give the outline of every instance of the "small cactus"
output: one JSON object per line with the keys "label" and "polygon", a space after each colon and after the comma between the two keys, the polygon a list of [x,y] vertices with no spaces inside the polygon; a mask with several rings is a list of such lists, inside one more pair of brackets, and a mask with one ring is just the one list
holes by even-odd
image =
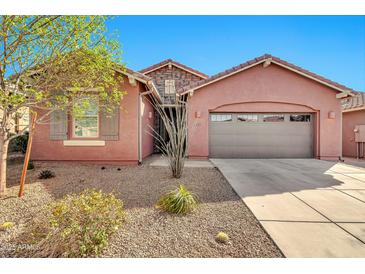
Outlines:
{"label": "small cactus", "polygon": [[229,236],[224,232],[219,232],[216,236],[216,240],[217,242],[227,244],[229,241]]}

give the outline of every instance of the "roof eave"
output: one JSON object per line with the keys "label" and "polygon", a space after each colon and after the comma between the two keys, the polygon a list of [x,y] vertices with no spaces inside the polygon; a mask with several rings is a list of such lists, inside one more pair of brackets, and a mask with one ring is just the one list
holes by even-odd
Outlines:
{"label": "roof eave", "polygon": [[[134,72],[131,73],[125,70],[117,68],[114,68],[114,70],[129,77],[135,78],[138,81],[144,84],[151,90],[153,95],[157,98],[159,102],[162,102],[162,99],[155,86],[152,80],[148,77],[140,73]],[[149,78],[147,79],[143,79],[139,74],[143,75],[143,77]]]}
{"label": "roof eave", "polygon": [[195,75],[203,79],[207,79],[210,77],[204,74],[199,73],[196,71],[194,71],[185,67],[181,66],[175,62],[171,60],[169,60],[169,61],[158,66],[153,68],[149,69],[148,68],[140,71],[140,73],[147,74],[151,72],[159,69],[166,66],[171,65],[172,65],[183,70]]}

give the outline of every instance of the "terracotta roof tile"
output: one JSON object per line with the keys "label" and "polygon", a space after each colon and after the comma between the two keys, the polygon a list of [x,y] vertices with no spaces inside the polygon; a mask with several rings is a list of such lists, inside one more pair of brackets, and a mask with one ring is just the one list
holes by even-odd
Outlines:
{"label": "terracotta roof tile", "polygon": [[272,55],[268,54],[265,54],[261,56],[245,62],[241,64],[230,69],[225,70],[219,73],[208,78],[195,83],[184,87],[179,90],[180,93],[185,92],[191,89],[195,89],[201,86],[209,83],[221,77],[226,76],[239,70],[249,66],[260,62],[269,58],[278,63],[291,68],[312,77],[324,82],[328,84],[336,87],[340,89],[346,90],[353,91],[352,89],[338,83],[325,78],[321,76],[307,70],[295,65]]}

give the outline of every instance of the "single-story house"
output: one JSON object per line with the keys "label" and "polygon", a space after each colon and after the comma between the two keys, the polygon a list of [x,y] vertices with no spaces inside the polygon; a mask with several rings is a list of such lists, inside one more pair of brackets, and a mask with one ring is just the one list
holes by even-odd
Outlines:
{"label": "single-story house", "polygon": [[263,55],[194,84],[183,88],[180,92],[189,95],[187,100],[188,110],[188,155],[192,158],[298,158],[339,159],[342,155],[342,123],[341,98],[351,95],[351,89],[322,77],[271,55]]}
{"label": "single-story house", "polygon": [[365,128],[365,92],[357,92],[355,96],[347,98],[342,100],[343,114],[343,156],[348,157],[356,157],[360,156],[364,157],[365,148],[364,146],[364,151],[357,151],[358,147],[355,141],[355,132],[360,125],[364,126],[363,131]]}
{"label": "single-story house", "polygon": [[[154,96],[157,101],[161,99],[151,79],[143,74],[127,69],[116,71],[124,76],[121,85],[121,90],[128,92],[121,101],[120,107],[112,114],[102,112],[98,110],[98,101],[91,104],[92,109],[87,112],[87,118],[89,122],[86,124],[82,122],[83,117],[79,117],[80,121],[78,121],[62,110],[58,110],[51,113],[50,122],[36,125],[31,156],[31,160],[48,161],[61,161],[100,162],[112,164],[136,164],[140,162],[149,155],[153,153],[153,138],[148,130],[150,126],[154,127],[154,109],[148,96]],[[40,111],[39,116],[43,113]]]}
{"label": "single-story house", "polygon": [[341,99],[353,95],[351,89],[296,66],[271,55],[264,55],[210,77],[199,71],[169,59],[137,72],[129,70],[122,72],[125,79],[121,85],[128,93],[121,102],[121,107],[126,111],[121,111],[111,119],[104,117],[103,113],[95,112],[95,126],[84,128],[71,117],[62,113],[54,112],[52,118],[63,122],[41,125],[37,125],[31,156],[33,160],[88,161],[137,164],[154,151],[153,138],[148,132],[151,125],[160,133],[158,116],[145,96],[154,96],[159,99],[163,107],[174,107],[176,96],[186,99],[187,105],[188,134],[187,138],[188,156],[194,158],[220,157],[227,158],[313,158],[338,160],[342,155],[342,120]]}

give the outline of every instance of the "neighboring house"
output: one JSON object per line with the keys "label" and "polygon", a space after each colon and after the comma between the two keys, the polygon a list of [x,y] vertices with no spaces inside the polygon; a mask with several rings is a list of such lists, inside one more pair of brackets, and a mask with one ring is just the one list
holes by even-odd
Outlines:
{"label": "neighboring house", "polygon": [[97,101],[89,119],[94,122],[86,125],[59,111],[54,113],[51,118],[58,123],[37,126],[33,145],[32,160],[63,160],[90,161],[137,164],[153,152],[153,137],[148,133],[153,125],[158,132],[164,131],[159,118],[146,96],[155,96],[165,108],[173,108],[178,95],[187,102],[188,137],[187,135],[188,157],[195,158],[220,157],[225,158],[312,158],[338,160],[342,155],[342,120],[341,99],[353,95],[351,89],[296,66],[271,55],[264,55],[210,77],[196,70],[169,59],[138,72],[129,70],[122,72],[125,78],[122,88],[128,92],[121,102],[121,110],[113,118],[107,118],[104,114],[97,111]]}
{"label": "neighboring house", "polygon": [[128,69],[118,72],[123,75],[123,83],[121,83],[121,90],[128,92],[121,101],[120,107],[112,115],[104,113],[98,109],[98,103],[95,99],[87,113],[87,116],[75,118],[65,112],[60,110],[52,112],[49,123],[37,125],[35,132],[31,157],[32,160],[41,160],[64,161],[99,162],[123,164],[137,164],[153,152],[153,138],[150,133],[150,126],[154,126],[154,109],[148,97],[149,96],[155,96],[160,101],[160,97],[150,78],[140,73]]}
{"label": "neighboring house", "polygon": [[[24,131],[26,131],[28,130],[29,122],[29,109],[25,107],[21,108],[20,108],[14,116],[11,122],[11,127],[10,132],[13,134],[20,134]],[[0,123],[2,120],[3,111],[0,107]]]}
{"label": "neighboring house", "polygon": [[189,94],[188,101],[188,156],[194,158],[205,158],[209,157],[226,158],[300,158],[337,159],[342,156],[342,118],[340,98],[344,98],[351,94],[351,90],[344,86],[326,79],[271,55],[264,55],[182,89],[181,94]]}
{"label": "neighboring house", "polygon": [[365,92],[357,92],[355,96],[347,98],[342,100],[342,104],[343,112],[342,110],[343,118],[343,156],[347,157],[351,157],[364,156],[357,152],[357,145],[355,141],[355,133],[354,131],[358,125],[365,125]]}

